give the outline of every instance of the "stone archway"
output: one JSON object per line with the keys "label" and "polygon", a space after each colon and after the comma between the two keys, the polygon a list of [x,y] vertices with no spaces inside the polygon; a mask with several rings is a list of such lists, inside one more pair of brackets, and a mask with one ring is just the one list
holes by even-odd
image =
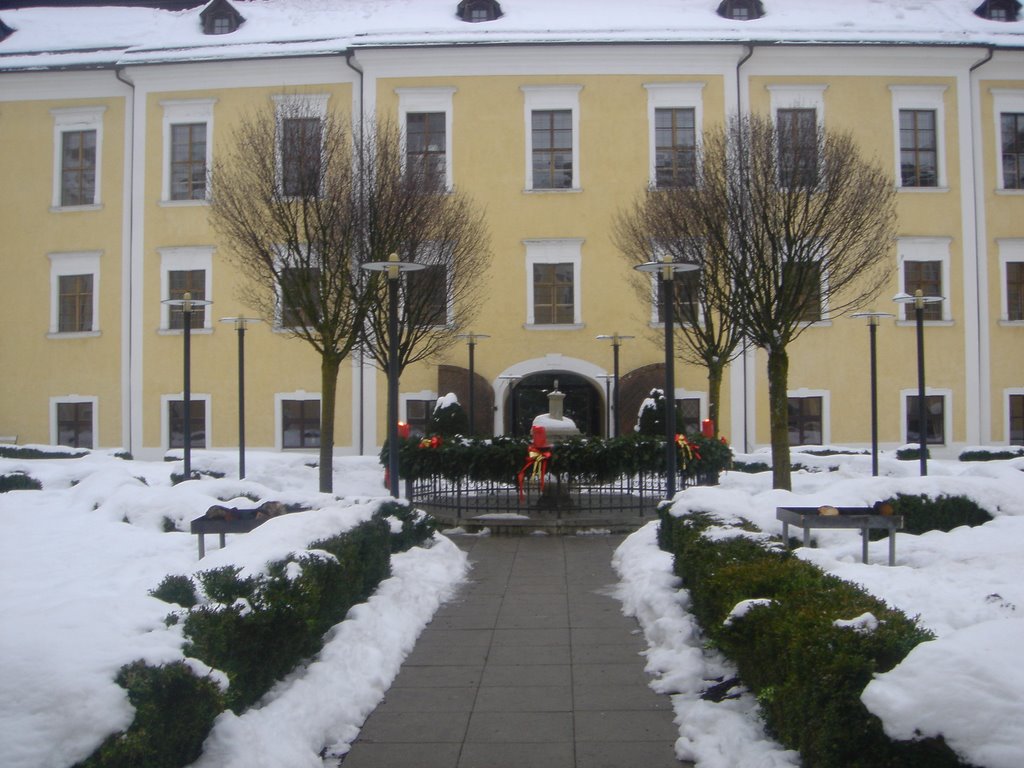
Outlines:
{"label": "stone archway", "polygon": [[530,374],[517,381],[507,392],[505,406],[505,433],[517,436],[527,436],[534,418],[540,414],[548,412],[547,393],[554,388],[557,380],[557,388],[565,394],[564,415],[572,420],[584,435],[599,435],[603,433],[604,396],[597,386],[584,376],[566,371],[544,371]]}

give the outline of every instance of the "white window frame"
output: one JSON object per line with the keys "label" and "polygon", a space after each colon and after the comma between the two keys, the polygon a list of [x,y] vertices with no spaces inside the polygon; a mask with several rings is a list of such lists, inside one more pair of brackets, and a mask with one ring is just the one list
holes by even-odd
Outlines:
{"label": "white window frame", "polygon": [[[952,444],[952,417],[953,411],[952,390],[947,388],[939,388],[925,387],[925,397],[934,396],[943,396],[943,420],[944,442],[935,444],[927,443],[927,447],[944,447]],[[902,444],[909,444],[907,427],[908,411],[908,398],[912,396],[916,397],[919,393],[918,388],[900,389],[900,432]]]}
{"label": "white window frame", "polygon": [[1007,265],[1011,263],[1024,262],[1024,238],[996,238],[999,255],[1000,307],[1001,307],[999,325],[1018,326],[1024,325],[1024,319],[1018,320],[1010,320],[1008,316],[1008,305],[1007,296],[1008,292]]}
{"label": "white window frame", "polygon": [[422,390],[418,392],[400,393],[399,398],[399,411],[403,422],[408,423],[408,403],[411,401],[433,401],[436,409],[436,405],[439,395],[434,390]]}
{"label": "white window frame", "polygon": [[1014,89],[991,88],[990,92],[992,96],[993,104],[995,162],[996,166],[995,175],[997,182],[997,193],[1011,195],[1024,195],[1024,189],[1006,188],[1003,174],[1002,155],[1002,134],[1001,117],[1003,113],[1024,113],[1024,90]]}
{"label": "white window frame", "polygon": [[[57,405],[68,402],[87,402],[92,404],[92,445],[90,450],[94,450],[100,445],[99,438],[99,398],[94,395],[67,394],[50,397],[50,445],[58,445],[59,430],[57,426]],[[1007,409],[1011,408],[1007,399]]]}
{"label": "white window frame", "polygon": [[[170,446],[169,406],[171,402],[184,401],[184,391],[179,393],[161,394],[161,446],[164,451],[172,450]],[[205,450],[210,449],[213,445],[211,425],[211,394],[201,393],[190,392],[190,403],[204,402],[204,416]]]}
{"label": "white window frame", "polygon": [[[56,253],[47,254],[50,264],[50,309],[48,338],[79,338],[98,337],[101,332],[99,320],[100,266],[101,251],[90,251],[86,252]],[[59,332],[59,278],[62,276],[92,274],[92,330],[80,332]]]}
{"label": "white window frame", "polygon": [[[656,122],[655,115],[657,109],[693,108],[694,112],[695,138],[698,155],[702,141],[703,111],[702,93],[705,86],[704,82],[675,83],[671,82],[644,83],[648,96],[648,105],[649,186],[656,189]],[[697,168],[698,178],[701,170]]]}
{"label": "white window frame", "polygon": [[[169,271],[187,271],[201,269],[205,271],[205,299],[210,301],[212,296],[212,266],[214,246],[189,246],[187,247],[170,247],[157,249],[161,260],[160,275],[160,294],[161,298],[160,333],[176,335],[182,333],[183,329],[173,329],[169,327],[171,308],[165,301],[169,298]],[[191,333],[205,333],[212,332],[211,313],[208,306],[204,316],[203,328],[192,328]]]}
{"label": "white window frame", "polygon": [[1002,443],[1008,446],[1013,445],[1010,441],[1011,435],[1011,419],[1010,396],[1024,396],[1024,387],[1013,387],[1003,389],[1003,439]]}
{"label": "white window frame", "polygon": [[283,448],[283,401],[299,400],[304,401],[314,400],[320,403],[320,427],[322,436],[323,424],[323,406],[321,392],[307,392],[303,389],[292,392],[274,394],[274,414],[275,448],[279,451],[293,451],[300,452],[318,449],[298,448]]}
{"label": "white window frame", "polygon": [[[580,191],[580,118],[579,95],[583,85],[537,85],[519,87],[524,95],[525,159],[525,169],[526,191],[544,193],[561,193]],[[572,157],[573,167],[571,188],[565,189],[535,188],[533,174],[532,117],[533,112],[543,110],[570,110],[572,122]]]}
{"label": "white window frame", "polygon": [[[949,324],[952,322],[950,290],[950,249],[951,237],[898,237],[897,242],[897,268],[898,294],[907,293],[903,265],[905,261],[941,261],[941,274],[943,298],[941,320],[925,320],[925,325]],[[898,326],[914,326],[916,321],[904,319],[899,311],[896,322]]]}
{"label": "white window frame", "polygon": [[[526,328],[534,330],[567,330],[583,328],[582,313],[582,251],[583,239],[565,238],[567,239],[523,240],[526,251],[526,275],[527,285]],[[535,320],[533,270],[534,264],[549,264],[570,263],[573,267],[573,291],[574,311],[572,324],[537,324]]]}
{"label": "white window frame", "polygon": [[[948,87],[944,85],[890,85],[892,109],[894,156],[894,178],[898,190],[928,193],[949,192],[946,148],[944,95]],[[901,110],[930,110],[936,113],[936,143],[937,185],[933,187],[903,186],[901,168],[900,125],[900,114]]]}
{"label": "white window frame", "polygon": [[822,422],[821,426],[822,440],[821,446],[830,445],[832,441],[831,434],[831,413],[830,390],[823,389],[797,388],[799,389],[787,390],[787,399],[821,398],[822,406]]}
{"label": "white window frame", "polygon": [[813,108],[816,113],[817,125],[824,126],[825,112],[824,94],[828,84],[770,84],[766,86],[770,96],[770,108],[773,121],[777,123],[777,114],[780,109],[804,109]]}
{"label": "white window frame", "polygon": [[675,392],[674,399],[676,401],[695,399],[699,401],[699,419],[701,423],[708,418],[709,408],[709,399],[707,391],[694,391],[678,387],[673,391]]}
{"label": "white window frame", "polygon": [[409,113],[445,113],[445,189],[450,192],[454,187],[452,154],[453,150],[453,96],[457,89],[453,87],[432,87],[430,88],[396,88],[395,92],[399,99],[399,117],[401,132],[401,157],[404,165],[407,150],[406,139],[407,117]]}
{"label": "white window frame", "polygon": [[328,106],[329,94],[278,94],[271,97],[275,105],[275,140],[274,144],[275,158],[275,176],[278,189],[282,189],[283,173],[283,156],[281,150],[281,141],[283,137],[283,120],[293,118],[319,118],[322,125],[326,121]]}
{"label": "white window frame", "polygon": [[[53,129],[53,182],[51,210],[55,212],[69,210],[95,210],[101,208],[103,127],[103,116],[107,108],[106,106],[58,108],[49,110],[54,122]],[[94,190],[92,203],[65,207],[61,204],[63,151],[63,134],[66,132],[95,130],[96,134],[96,150]]]}
{"label": "white window frame", "polygon": [[[159,103],[163,109],[162,133],[163,139],[161,205],[174,206],[191,206],[208,204],[209,196],[209,173],[212,166],[212,155],[215,99],[163,100]],[[172,125],[206,123],[206,158],[207,180],[204,198],[199,200],[171,200],[171,164],[172,142],[171,135]]]}

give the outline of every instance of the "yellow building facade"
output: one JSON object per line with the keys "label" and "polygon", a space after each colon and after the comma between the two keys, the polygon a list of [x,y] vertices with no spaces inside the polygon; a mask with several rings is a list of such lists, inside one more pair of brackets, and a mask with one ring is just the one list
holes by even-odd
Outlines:
{"label": "yellow building facade", "polygon": [[[254,111],[297,98],[350,116],[429,124],[448,185],[465,192],[485,211],[492,253],[474,352],[476,430],[483,435],[522,431],[555,381],[570,396],[570,415],[590,434],[630,430],[640,398],[661,381],[664,359],[656,303],[633,290],[634,271],[614,245],[614,221],[658,176],[661,158],[736,114],[801,111],[827,128],[851,131],[864,154],[891,169],[897,189],[898,237],[887,254],[892,278],[872,309],[894,314],[878,327],[879,439],[885,448],[917,440],[916,323],[892,297],[918,288],[943,298],[925,318],[928,435],[937,456],[977,444],[1024,444],[1024,49],[1024,21],[980,19],[967,8],[963,39],[901,40],[899,29],[880,39],[850,41],[839,28],[742,26],[772,20],[772,2],[747,4],[763,17],[741,20],[683,1],[679,29],[692,17],[700,31],[618,34],[595,18],[559,34],[526,26],[533,0],[490,3],[427,2],[419,14],[437,13],[436,30],[384,16],[328,34],[332,18],[322,19],[320,37],[286,36],[270,5],[218,2],[188,11],[150,11],[137,23],[126,8],[124,24],[104,33],[94,8],[0,12],[7,34],[0,42],[0,206],[5,297],[0,303],[0,436],[8,441],[127,449],[137,456],[157,456],[182,444],[182,318],[166,302],[188,292],[213,303],[200,309],[190,330],[193,445],[228,449],[238,442],[237,333],[223,318],[254,315],[241,299],[241,276],[209,222],[205,174],[240,122]],[[820,317],[790,348],[791,443],[868,446],[870,439],[868,328],[823,306]],[[320,358],[271,317],[246,330],[246,434],[252,449],[314,450],[319,433]],[[335,434],[339,453],[374,453],[385,436],[385,377],[357,354],[341,369]],[[720,430],[739,451],[769,443],[766,355],[748,348],[728,368],[721,397]],[[454,388],[467,406],[467,345],[460,341],[444,357],[408,368],[400,383],[400,416],[420,427],[434,400]],[[675,382],[688,430],[709,413],[706,372],[676,359]],[[57,13],[78,16],[94,47],[44,45]],[[626,336],[618,348],[622,408],[613,413],[611,334]],[[225,34],[203,34],[209,14],[227,9],[239,15]],[[477,5],[498,8],[499,18],[474,23],[459,18]],[[665,119],[679,120],[676,144],[666,148],[656,127]],[[164,14],[186,32],[145,37]]]}

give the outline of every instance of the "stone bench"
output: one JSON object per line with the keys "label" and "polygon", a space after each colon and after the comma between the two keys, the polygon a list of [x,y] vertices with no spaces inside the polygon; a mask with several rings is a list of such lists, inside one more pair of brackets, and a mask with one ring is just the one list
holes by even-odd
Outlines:
{"label": "stone bench", "polygon": [[862,562],[866,564],[868,560],[869,530],[887,530],[889,538],[889,566],[895,565],[895,532],[903,528],[903,517],[899,515],[884,515],[876,513],[872,507],[838,507],[838,515],[821,515],[819,507],[777,507],[776,517],[783,523],[783,539],[789,549],[789,526],[794,525],[803,529],[803,547],[810,547],[810,529],[856,529],[861,531],[862,539]]}

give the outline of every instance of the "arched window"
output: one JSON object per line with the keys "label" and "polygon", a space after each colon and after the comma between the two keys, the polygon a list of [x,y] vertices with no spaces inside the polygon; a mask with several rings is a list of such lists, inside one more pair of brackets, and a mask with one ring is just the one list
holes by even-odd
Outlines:
{"label": "arched window", "polygon": [[457,8],[457,16],[464,21],[473,23],[480,22],[492,21],[501,17],[502,13],[500,5],[496,0],[461,0]]}
{"label": "arched window", "polygon": [[759,18],[765,14],[763,5],[760,0],[722,0],[717,10],[718,15],[724,18],[745,21]]}

